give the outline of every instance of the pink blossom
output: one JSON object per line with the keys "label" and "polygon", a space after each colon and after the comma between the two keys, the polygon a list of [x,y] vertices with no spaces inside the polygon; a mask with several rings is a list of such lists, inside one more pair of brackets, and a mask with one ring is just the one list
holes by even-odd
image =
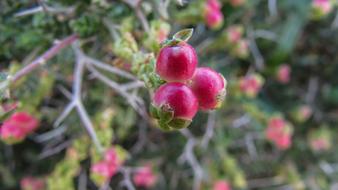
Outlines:
{"label": "pink blossom", "polygon": [[40,178],[36,178],[28,176],[29,177],[26,177],[22,178],[20,182],[21,190],[41,190],[45,189],[45,184],[44,180]]}
{"label": "pink blossom", "polygon": [[313,7],[318,10],[323,14],[325,15],[331,12],[332,8],[332,4],[331,4],[330,0],[313,0]]}
{"label": "pink blossom", "polygon": [[94,175],[98,175],[98,176],[102,177],[103,181],[107,181],[116,173],[117,169],[118,168],[111,167],[111,165],[109,165],[109,163],[102,161],[97,163],[96,162],[93,166],[92,164],[91,171],[92,171]]}
{"label": "pink blossom", "polygon": [[289,65],[285,64],[281,65],[278,69],[277,74],[277,80],[281,83],[285,84],[289,82],[290,80],[290,72],[291,70]]}
{"label": "pink blossom", "polygon": [[276,139],[275,142],[276,145],[279,149],[284,150],[290,147],[291,143],[291,138],[290,134],[286,133],[282,134],[281,135],[281,136]]}
{"label": "pink blossom", "polygon": [[136,186],[150,188],[148,187],[152,187],[155,183],[156,181],[156,177],[155,175],[152,171],[151,167],[149,166],[145,166],[136,172],[133,178],[133,180],[136,185]]}
{"label": "pink blossom", "polygon": [[231,190],[231,188],[227,181],[223,180],[218,180],[220,181],[217,181],[214,183],[213,190]]}
{"label": "pink blossom", "polygon": [[290,147],[291,143],[291,128],[288,122],[286,122],[283,118],[279,117],[273,117],[269,119],[268,126],[265,132],[266,136],[267,139],[275,143],[275,144],[279,149],[284,150]]}
{"label": "pink blossom", "polygon": [[310,145],[311,145],[312,150],[317,151],[328,150],[330,147],[331,146],[329,141],[327,139],[323,138],[316,138],[318,139],[314,139],[312,140]]}
{"label": "pink blossom", "polygon": [[260,91],[263,84],[263,80],[261,76],[256,74],[252,74],[241,78],[239,84],[240,90],[245,94],[250,97],[255,97],[259,91]]}
{"label": "pink blossom", "polygon": [[6,141],[10,143],[13,142],[18,142],[23,140],[26,136],[32,132],[38,127],[39,123],[37,119],[25,112],[17,112],[13,114],[5,121],[1,127],[1,138]]}
{"label": "pink blossom", "polygon": [[243,33],[243,29],[242,27],[237,25],[233,25],[233,26],[228,27],[226,31],[227,33],[227,39],[229,43],[234,44],[238,42],[241,38]]}

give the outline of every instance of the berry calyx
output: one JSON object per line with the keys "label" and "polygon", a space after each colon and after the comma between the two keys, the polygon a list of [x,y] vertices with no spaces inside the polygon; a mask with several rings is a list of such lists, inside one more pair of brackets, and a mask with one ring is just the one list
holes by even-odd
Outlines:
{"label": "berry calyx", "polygon": [[200,67],[202,68],[197,68],[195,73],[191,81],[190,86],[192,90],[197,98],[199,102],[200,109],[205,110],[213,109],[218,108],[220,107],[225,97],[226,93],[226,86],[227,82],[223,76],[212,69],[207,67]]}
{"label": "berry calyx", "polygon": [[159,124],[161,128],[169,130],[173,128],[178,129],[186,127],[190,124],[198,109],[198,101],[196,97],[189,87],[182,83],[176,82],[172,82],[163,85],[158,88],[155,92],[153,99],[153,106],[151,110],[152,115],[159,120]]}
{"label": "berry calyx", "polygon": [[164,80],[168,82],[183,82],[191,78],[195,71],[196,67],[198,63],[197,55],[194,48],[187,43],[186,42],[192,34],[192,29],[187,29],[179,32],[175,34],[171,40],[167,40],[163,45],[164,47],[160,51],[156,63],[156,73]]}

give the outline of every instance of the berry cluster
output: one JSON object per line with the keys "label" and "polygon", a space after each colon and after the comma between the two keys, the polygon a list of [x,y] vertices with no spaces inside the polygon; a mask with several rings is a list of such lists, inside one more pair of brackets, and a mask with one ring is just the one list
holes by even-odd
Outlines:
{"label": "berry cluster", "polygon": [[2,140],[9,144],[20,142],[26,138],[26,136],[33,132],[38,126],[39,122],[36,118],[29,114],[25,112],[16,112],[13,114],[6,120],[3,123],[0,130],[1,131],[0,135]]}
{"label": "berry cluster", "polygon": [[290,124],[282,118],[278,116],[276,116],[269,119],[268,126],[266,130],[266,135],[267,139],[275,143],[275,144],[279,149],[284,150],[290,147],[291,143],[292,128]]}
{"label": "berry cluster", "polygon": [[205,21],[208,27],[212,29],[217,29],[221,27],[223,23],[224,18],[223,14],[221,10],[221,3],[218,1],[220,0],[207,0],[205,4],[204,15]]}
{"label": "berry cluster", "polygon": [[226,93],[226,81],[223,76],[210,68],[204,67],[197,68],[198,60],[196,53],[193,47],[186,42],[192,34],[192,29],[186,29],[175,34],[171,40],[167,40],[162,49],[161,49],[157,58],[156,67],[156,72],[166,83],[162,85],[155,91],[151,111],[152,116],[158,119],[160,127],[167,130],[174,129],[180,129],[188,126],[192,120],[199,108],[202,110],[208,110],[215,109],[221,106]]}

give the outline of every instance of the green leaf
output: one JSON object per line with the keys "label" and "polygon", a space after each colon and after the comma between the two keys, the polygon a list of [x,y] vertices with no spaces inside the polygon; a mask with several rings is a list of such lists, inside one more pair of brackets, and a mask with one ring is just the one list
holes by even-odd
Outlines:
{"label": "green leaf", "polygon": [[186,43],[191,37],[193,33],[193,28],[188,28],[190,29],[184,29],[180,31],[175,34],[174,33],[173,40],[185,41]]}
{"label": "green leaf", "polygon": [[154,118],[159,119],[159,112],[157,107],[156,107],[152,104],[151,104],[149,109],[150,111],[151,116]]}

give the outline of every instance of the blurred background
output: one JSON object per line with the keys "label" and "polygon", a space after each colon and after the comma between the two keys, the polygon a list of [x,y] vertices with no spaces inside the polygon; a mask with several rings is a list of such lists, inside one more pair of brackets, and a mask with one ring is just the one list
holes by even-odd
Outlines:
{"label": "blurred background", "polygon": [[[98,190],[118,189],[203,190],[257,189],[300,190],[338,190],[338,153],[334,147],[338,140],[338,20],[338,0],[106,0],[0,0],[0,137],[0,190],[7,190]],[[168,131],[161,130],[155,120],[149,116],[149,107],[156,81],[152,77],[154,63],[162,42],[180,30],[193,27],[194,33],[188,42],[197,52],[199,65],[213,68],[224,75],[227,80],[227,95],[222,107],[214,111],[198,112],[190,126],[182,130]]]}

